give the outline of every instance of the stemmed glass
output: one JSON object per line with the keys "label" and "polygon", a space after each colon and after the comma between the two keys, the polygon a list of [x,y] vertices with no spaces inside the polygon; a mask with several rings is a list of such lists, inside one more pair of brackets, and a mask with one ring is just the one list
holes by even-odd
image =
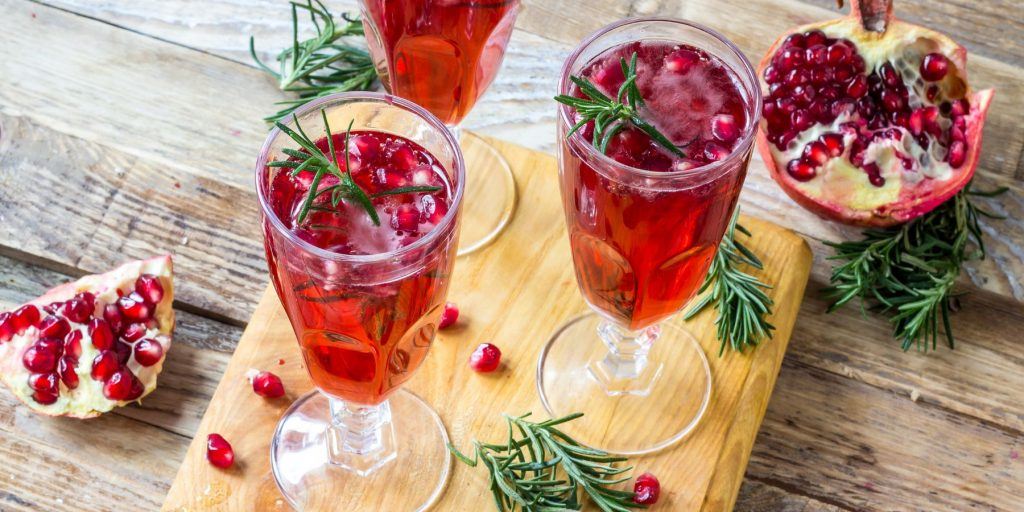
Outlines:
{"label": "stemmed glass", "polygon": [[[520,4],[520,0],[361,0],[362,16],[369,48],[382,83],[390,93],[410,100],[428,109],[458,134],[458,126],[493,80],[502,62]],[[507,161],[489,144],[473,134],[460,133],[468,171],[467,191],[474,199],[467,204],[460,239],[459,256],[469,254],[487,245],[497,237],[510,220],[516,204],[515,180]]]}
{"label": "stemmed glass", "polygon": [[712,378],[708,361],[697,339],[684,329],[662,321],[683,309],[698,290],[733,212],[745,176],[761,106],[760,92],[751,64],[734,45],[710,29],[686,21],[654,18],[625,20],[603,28],[580,44],[567,60],[561,72],[560,94],[572,94],[571,75],[579,75],[590,63],[612,49],[638,41],[691,45],[719,58],[738,76],[746,122],[730,155],[703,167],[657,172],[625,165],[597,150],[578,132],[565,139],[572,123],[569,108],[561,104],[558,116],[560,181],[563,201],[577,281],[584,297],[594,312],[572,320],[556,331],[543,350],[538,363],[537,383],[544,407],[554,418],[578,410],[588,414],[574,426],[567,426],[574,438],[617,454],[646,454],[677,443],[699,424],[711,397]]}
{"label": "stemmed glass", "polygon": [[[280,216],[282,194],[275,189],[275,176],[289,170],[267,164],[286,159],[284,149],[299,149],[296,143],[278,128],[271,131],[256,164],[256,182],[271,278],[301,347],[306,367],[317,389],[297,400],[281,418],[270,447],[273,473],[279,488],[292,506],[300,510],[425,510],[441,495],[451,467],[447,433],[438,415],[418,396],[398,388],[410,378],[428,353],[442,312],[455,259],[461,203],[465,187],[464,165],[457,141],[439,119],[409,101],[379,93],[344,93],[316,100],[295,112],[299,123],[313,141],[327,135],[320,113],[324,110],[334,133],[353,122],[352,131],[401,136],[430,152],[448,177],[450,208],[433,229],[411,243],[380,254],[351,254],[329,251],[316,246],[286,227]],[[287,123],[294,130],[294,120]]]}

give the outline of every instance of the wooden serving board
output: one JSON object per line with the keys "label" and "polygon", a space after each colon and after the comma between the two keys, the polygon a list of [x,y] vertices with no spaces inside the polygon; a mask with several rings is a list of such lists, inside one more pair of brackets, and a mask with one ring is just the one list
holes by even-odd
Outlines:
{"label": "wooden serving board", "polygon": [[[586,309],[575,282],[558,189],[556,161],[552,156],[488,138],[506,156],[516,175],[521,201],[507,230],[489,248],[458,260],[449,299],[460,305],[461,315],[457,326],[440,332],[425,363],[407,386],[438,410],[456,447],[469,447],[472,439],[501,440],[505,432],[501,413],[545,415],[534,385],[538,352],[556,327]],[[766,263],[762,279],[775,287],[769,292],[775,302],[775,338],[744,354],[728,353],[719,359],[710,309],[686,324],[699,335],[713,369],[713,394],[705,418],[696,431],[678,445],[656,455],[632,459],[638,472],[649,471],[659,476],[663,492],[657,510],[690,511],[720,511],[732,508],[802,300],[812,258],[808,245],[796,233],[753,217],[741,221],[756,234],[749,245]],[[293,399],[312,389],[294,335],[273,289],[267,288],[214,395],[165,502],[163,510],[288,510],[274,483],[269,464],[269,442],[279,418]],[[493,509],[485,471],[455,462],[448,487],[436,511],[484,511]],[[251,368],[271,370],[282,377],[289,395],[271,403],[255,395],[244,374]],[[503,352],[503,368],[491,375],[474,374],[465,363],[473,349],[484,340],[497,344]],[[218,432],[233,444],[237,465],[229,471],[218,470],[205,461],[205,440],[210,432]]]}

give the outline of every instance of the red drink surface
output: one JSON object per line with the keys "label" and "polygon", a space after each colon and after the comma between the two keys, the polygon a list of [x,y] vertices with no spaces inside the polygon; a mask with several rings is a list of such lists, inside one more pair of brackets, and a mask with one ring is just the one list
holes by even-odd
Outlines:
{"label": "red drink surface", "polygon": [[387,88],[392,93],[421,105],[449,125],[460,123],[493,80],[500,66],[513,26],[520,0],[364,0],[364,24],[369,47]]}
{"label": "red drink surface", "polygon": [[[718,58],[694,47],[656,42],[633,42],[611,49],[584,66],[581,75],[613,97],[624,80],[619,59],[638,53],[637,83],[645,102],[640,114],[684,150],[686,157],[674,156],[637,129],[627,127],[610,142],[606,155],[622,164],[653,172],[683,171],[681,176],[656,180],[638,176],[600,158],[591,144],[592,123],[581,130],[584,140],[564,141],[560,152],[563,199],[578,282],[587,302],[614,322],[631,329],[643,329],[679,311],[691,299],[702,282],[727,225],[742,186],[750,153],[726,163],[729,168],[711,172],[698,167],[729,157],[747,129],[749,109],[737,75]],[[697,175],[686,177],[691,168]],[[707,172],[708,180],[698,174]]]}
{"label": "red drink surface", "polygon": [[[442,312],[453,260],[444,247],[423,247],[414,264],[395,271],[394,264],[355,264],[314,256],[281,239],[265,221],[266,247],[271,276],[298,338],[311,377],[321,390],[344,400],[364,404],[378,404],[413,374],[427,353]],[[295,222],[314,175],[306,171],[293,178],[288,170],[274,171],[268,196],[271,208],[290,231],[315,246],[334,253],[362,255],[386,253],[416,241],[434,229],[448,211],[453,190],[444,170],[431,154],[409,139],[379,132],[357,131],[351,132],[349,163],[353,179],[369,195],[398,187],[417,185],[441,187],[440,191],[387,196],[371,199],[380,217],[381,225],[376,227],[363,207],[344,201],[335,209],[325,194],[314,203],[332,211],[312,211],[300,226]],[[344,134],[335,134],[334,143],[339,162],[344,163]],[[332,176],[319,184],[320,191],[336,182]],[[328,145],[325,137],[316,144],[327,152]]]}

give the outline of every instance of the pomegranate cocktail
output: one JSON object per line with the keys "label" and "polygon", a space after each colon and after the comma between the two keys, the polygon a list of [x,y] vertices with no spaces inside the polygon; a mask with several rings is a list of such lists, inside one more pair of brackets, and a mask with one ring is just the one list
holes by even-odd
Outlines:
{"label": "pomegranate cocktail", "polygon": [[[740,142],[742,133],[750,129],[749,100],[743,95],[737,74],[718,58],[694,46],[657,41],[630,42],[608,50],[584,66],[579,76],[613,99],[626,80],[622,63],[636,57],[636,85],[642,99],[638,114],[679,149],[673,151],[639,127],[627,123],[609,137],[603,155],[590,145],[596,127],[593,120],[581,125],[576,135],[562,141],[561,162],[562,191],[577,278],[584,296],[593,307],[616,323],[633,330],[645,328],[679,311],[699,288],[735,205],[746,171],[747,157],[728,159]],[[668,184],[675,179],[687,180],[689,173],[696,177],[714,174],[691,184]],[[569,109],[569,122],[573,125],[583,121],[579,111]],[[632,169],[643,171],[645,177],[619,178]],[[581,99],[589,96],[576,85],[568,92]]]}

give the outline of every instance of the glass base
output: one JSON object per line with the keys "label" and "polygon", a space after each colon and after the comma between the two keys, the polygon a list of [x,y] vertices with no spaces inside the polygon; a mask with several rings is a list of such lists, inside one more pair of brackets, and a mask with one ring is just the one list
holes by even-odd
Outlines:
{"label": "glass base", "polygon": [[[709,363],[697,339],[684,329],[665,323],[651,329],[657,339],[652,343],[621,343],[617,348],[610,345],[607,331],[610,327],[604,319],[592,312],[572,320],[557,330],[542,350],[537,366],[537,386],[545,409],[553,418],[583,411],[584,417],[563,426],[566,433],[585,444],[614,454],[635,455],[652,453],[678,443],[695,429],[706,411],[710,398],[712,383]],[[639,346],[643,349],[624,354],[621,350]]]}
{"label": "glass base", "polygon": [[400,389],[389,398],[392,428],[388,429],[395,448],[386,460],[379,461],[371,466],[349,467],[329,462],[331,410],[328,398],[316,390],[298,399],[280,420],[271,445],[271,464],[277,485],[291,506],[297,510],[344,510],[350,512],[385,510],[399,512],[427,510],[439,499],[447,483],[451,467],[451,456],[447,447],[449,441],[445,428],[438,415],[420,397]]}
{"label": "glass base", "polygon": [[516,207],[517,197],[516,185],[513,173],[506,159],[490,144],[478,136],[461,129],[458,134],[465,161],[467,179],[463,207],[459,241],[458,256],[463,256],[482,249],[495,240],[508,224]]}

